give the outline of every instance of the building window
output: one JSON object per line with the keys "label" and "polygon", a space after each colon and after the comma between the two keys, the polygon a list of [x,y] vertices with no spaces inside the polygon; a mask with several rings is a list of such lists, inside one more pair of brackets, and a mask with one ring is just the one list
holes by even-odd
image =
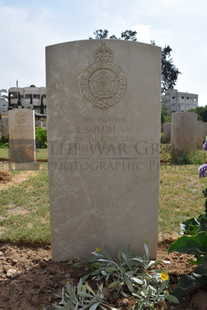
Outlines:
{"label": "building window", "polygon": [[172,98],[173,99],[175,99],[174,95]]}
{"label": "building window", "polygon": [[181,96],[182,99],[184,99],[184,96]]}
{"label": "building window", "polygon": [[187,97],[187,100],[189,100],[189,97]]}
{"label": "building window", "polygon": [[33,97],[35,99],[40,99],[40,95],[38,94],[34,94]]}

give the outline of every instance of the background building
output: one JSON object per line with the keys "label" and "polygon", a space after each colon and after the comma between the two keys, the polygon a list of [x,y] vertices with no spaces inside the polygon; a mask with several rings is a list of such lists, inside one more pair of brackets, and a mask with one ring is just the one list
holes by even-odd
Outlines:
{"label": "background building", "polygon": [[8,110],[8,100],[5,98],[4,97],[0,97],[0,115],[2,115],[7,114]]}
{"label": "background building", "polygon": [[8,99],[7,90],[5,89],[0,89],[0,115],[2,115],[7,114],[8,110]]}
{"label": "background building", "polygon": [[198,105],[198,96],[199,95],[185,92],[179,92],[175,89],[169,89],[162,98],[162,102],[163,106],[167,109],[168,112],[183,112],[188,111],[197,107]]}
{"label": "background building", "polygon": [[46,117],[47,112],[46,103],[46,88],[44,87],[36,87],[32,85],[30,87],[26,87],[22,88],[16,87],[9,88],[8,93],[8,109],[10,110],[14,108],[26,108],[35,110],[35,115],[37,116]]}

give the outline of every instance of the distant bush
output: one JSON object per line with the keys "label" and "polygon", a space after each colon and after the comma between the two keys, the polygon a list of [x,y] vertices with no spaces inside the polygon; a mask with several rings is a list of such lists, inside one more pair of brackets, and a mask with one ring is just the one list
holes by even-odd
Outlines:
{"label": "distant bush", "polygon": [[171,152],[171,163],[174,164],[178,165],[195,164],[201,164],[206,161],[207,161],[207,157],[205,152],[200,150],[195,151],[191,152],[186,152],[172,149]]}
{"label": "distant bush", "polygon": [[36,128],[36,147],[39,148],[47,148],[47,133],[46,129],[42,128]]}
{"label": "distant bush", "polygon": [[207,262],[207,188],[203,192],[205,199],[204,208],[205,212],[201,214],[197,217],[186,220],[181,224],[181,230],[182,236],[172,243],[169,248],[169,252],[176,252],[194,255],[194,260],[192,260],[192,264],[197,264],[197,266],[194,270],[193,273],[181,276],[175,288],[172,293],[180,301],[197,290],[206,288],[207,282],[207,268],[206,270]]}
{"label": "distant bush", "polygon": [[2,137],[1,136],[0,143],[0,148],[8,148],[8,138]]}

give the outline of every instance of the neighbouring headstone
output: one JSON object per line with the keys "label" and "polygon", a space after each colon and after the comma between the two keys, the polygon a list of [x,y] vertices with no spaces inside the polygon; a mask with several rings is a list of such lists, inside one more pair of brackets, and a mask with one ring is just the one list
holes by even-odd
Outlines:
{"label": "neighbouring headstone", "polygon": [[34,111],[27,109],[15,109],[9,111],[9,146],[10,164],[10,168],[16,170],[34,170],[38,169],[38,164],[36,161],[36,156],[35,133],[35,126]]}
{"label": "neighbouring headstone", "polygon": [[0,120],[0,134],[1,138],[8,139],[9,135],[8,124],[8,117],[2,117]]}
{"label": "neighbouring headstone", "polygon": [[163,139],[165,143],[170,143],[171,137],[171,123],[169,122],[167,122],[163,124]]}
{"label": "neighbouring headstone", "polygon": [[201,149],[206,136],[207,136],[207,123],[206,123],[202,121],[197,121],[197,148]]}
{"label": "neighbouring headstone", "polygon": [[118,40],[88,40],[71,42],[46,47],[46,69],[48,112],[49,170],[49,178],[52,232],[52,247],[53,259],[57,261],[66,260],[72,257],[86,257],[96,248],[103,248],[113,255],[119,250],[129,248],[141,255],[144,251],[144,243],[148,244],[151,257],[156,257],[158,218],[159,184],[160,103],[160,49],[156,46]]}
{"label": "neighbouring headstone", "polygon": [[197,114],[193,112],[176,112],[172,114],[171,139],[172,150],[173,149],[174,150],[185,152],[189,152],[194,151],[197,149]]}

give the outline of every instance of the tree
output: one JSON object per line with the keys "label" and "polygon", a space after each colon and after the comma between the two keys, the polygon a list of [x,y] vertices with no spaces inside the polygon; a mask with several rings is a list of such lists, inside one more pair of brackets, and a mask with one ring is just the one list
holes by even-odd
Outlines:
{"label": "tree", "polygon": [[[167,47],[161,48],[161,92],[164,93],[169,89],[174,87],[176,84],[178,77],[180,73],[176,66],[174,65],[173,60],[171,56],[172,49],[169,45],[165,46]],[[132,41],[137,41],[137,32],[135,31],[129,30],[125,30],[123,33],[122,31],[120,37],[118,37],[114,34],[109,36],[109,31],[106,29],[98,29],[93,33],[94,37],[90,37],[89,39],[118,39]],[[155,45],[155,41],[151,41],[151,45]]]}
{"label": "tree", "polygon": [[204,122],[207,122],[207,106],[203,106],[201,107],[196,107],[196,108],[189,111],[195,112],[198,116],[198,119]]}
{"label": "tree", "polygon": [[173,61],[171,55],[172,49],[168,44],[167,46],[161,49],[161,75],[162,73],[161,80],[161,90],[163,94],[164,92],[165,94],[166,90],[173,88],[176,84],[176,83],[178,76],[180,73],[179,71],[173,63]]}

